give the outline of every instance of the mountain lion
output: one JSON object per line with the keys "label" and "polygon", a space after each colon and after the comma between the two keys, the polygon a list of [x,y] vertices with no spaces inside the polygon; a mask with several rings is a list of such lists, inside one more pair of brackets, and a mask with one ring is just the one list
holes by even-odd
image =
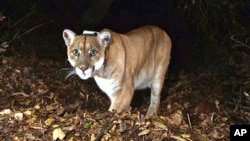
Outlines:
{"label": "mountain lion", "polygon": [[168,35],[161,29],[155,26],[149,25],[136,29],[125,34],[120,34],[107,29],[105,29],[100,32],[86,31],[81,35],[77,35],[72,31],[66,28],[63,32],[63,36],[67,49],[68,60],[75,70],[68,75],[76,74],[83,80],[93,77],[101,90],[107,94],[111,102],[109,111],[115,110],[118,112],[129,109],[130,105],[135,89],[151,88],[151,102],[147,113],[147,117],[151,117],[156,115],[159,106],[161,89],[162,89],[167,69],[170,61],[171,41]]}

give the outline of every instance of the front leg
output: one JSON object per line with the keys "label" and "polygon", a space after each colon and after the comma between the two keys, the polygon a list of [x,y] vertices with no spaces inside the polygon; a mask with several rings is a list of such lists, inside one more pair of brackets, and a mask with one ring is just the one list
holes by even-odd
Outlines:
{"label": "front leg", "polygon": [[134,91],[134,87],[133,87],[132,83],[128,84],[127,84],[123,86],[120,90],[115,93],[110,97],[111,101],[111,105],[110,106],[109,111],[115,110],[119,113],[123,111],[124,110],[129,110],[132,98],[133,98]]}

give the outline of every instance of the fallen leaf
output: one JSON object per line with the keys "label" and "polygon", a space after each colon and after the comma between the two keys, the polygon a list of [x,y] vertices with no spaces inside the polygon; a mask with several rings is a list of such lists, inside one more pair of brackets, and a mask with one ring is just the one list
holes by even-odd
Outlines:
{"label": "fallen leaf", "polygon": [[66,135],[65,134],[62,130],[61,128],[57,128],[53,130],[53,140],[57,140],[58,139],[63,140],[64,139]]}
{"label": "fallen leaf", "polygon": [[146,135],[151,131],[147,129],[142,131],[137,135],[139,136]]}
{"label": "fallen leaf", "polygon": [[60,107],[60,108],[56,110],[56,114],[59,116],[63,115],[65,112],[65,108],[64,107]]}
{"label": "fallen leaf", "polygon": [[94,141],[96,137],[95,138],[95,134],[92,133],[91,136],[90,141]]}
{"label": "fallen leaf", "polygon": [[167,140],[168,136],[168,132],[167,134],[166,132],[162,134],[160,140],[162,141]]}
{"label": "fallen leaf", "polygon": [[173,125],[179,126],[183,120],[183,116],[181,111],[179,110],[177,110],[173,115],[172,113],[170,120],[169,118],[169,123]]}
{"label": "fallen leaf", "polygon": [[0,46],[3,48],[8,48],[9,47],[8,42],[4,41],[6,42],[2,42]]}
{"label": "fallen leaf", "polygon": [[219,104],[220,103],[219,100],[215,100],[215,105],[217,109],[220,109]]}
{"label": "fallen leaf", "polygon": [[111,140],[111,136],[108,132],[107,134],[103,135],[102,140],[107,141]]}
{"label": "fallen leaf", "polygon": [[34,108],[35,110],[39,110],[41,108],[39,104],[35,105]]}
{"label": "fallen leaf", "polygon": [[205,119],[201,121],[200,126],[203,128],[207,128],[210,122],[210,118],[206,117],[208,118],[205,118]]}
{"label": "fallen leaf", "polygon": [[189,134],[182,134],[181,137],[184,138],[190,138],[192,136]]}
{"label": "fallen leaf", "polygon": [[224,138],[225,134],[224,136],[223,134],[218,132],[217,130],[212,130],[214,131],[209,134],[213,137],[211,138],[213,138],[217,140]]}
{"label": "fallen leaf", "polygon": [[75,129],[76,128],[73,124],[73,126],[68,126],[63,128],[64,131],[71,131]]}
{"label": "fallen leaf", "polygon": [[52,117],[48,118],[45,122],[45,125],[50,126],[55,122],[55,119]]}
{"label": "fallen leaf", "polygon": [[198,116],[202,113],[207,115],[213,111],[212,108],[213,106],[211,104],[207,103],[201,103],[196,106],[194,115],[197,115]]}
{"label": "fallen leaf", "polygon": [[30,118],[32,116],[32,112],[29,110],[25,111],[23,113],[26,117]]}
{"label": "fallen leaf", "polygon": [[227,117],[223,117],[220,119],[224,122],[228,121],[228,118]]}
{"label": "fallen leaf", "polygon": [[1,48],[0,49],[0,53],[7,51],[5,50],[7,49]]}
{"label": "fallen leaf", "polygon": [[57,108],[53,105],[47,105],[46,108],[47,111],[52,111],[56,109]]}
{"label": "fallen leaf", "polygon": [[12,114],[12,111],[9,109],[5,109],[1,111],[0,114],[1,115],[8,115]]}
{"label": "fallen leaf", "polygon": [[91,127],[91,123],[87,122],[86,121],[83,125],[83,126],[85,129],[89,129]]}
{"label": "fallen leaf", "polygon": [[17,112],[19,113],[16,113],[14,114],[14,118],[20,121],[24,120],[23,119],[23,113]]}
{"label": "fallen leaf", "polygon": [[168,131],[168,127],[161,122],[157,121],[153,121],[152,123],[156,126],[165,130]]}
{"label": "fallen leaf", "polygon": [[127,130],[127,127],[125,122],[121,122],[120,124],[119,122],[119,132],[123,133],[124,132]]}

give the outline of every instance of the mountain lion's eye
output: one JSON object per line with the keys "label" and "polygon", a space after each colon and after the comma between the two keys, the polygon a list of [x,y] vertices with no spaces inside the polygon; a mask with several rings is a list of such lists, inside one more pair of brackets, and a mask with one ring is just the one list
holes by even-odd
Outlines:
{"label": "mountain lion's eye", "polygon": [[90,57],[91,57],[96,55],[97,53],[98,52],[94,49],[92,49],[92,51],[91,49],[89,53]]}
{"label": "mountain lion's eye", "polygon": [[74,56],[79,56],[80,54],[79,49],[73,49],[72,52]]}

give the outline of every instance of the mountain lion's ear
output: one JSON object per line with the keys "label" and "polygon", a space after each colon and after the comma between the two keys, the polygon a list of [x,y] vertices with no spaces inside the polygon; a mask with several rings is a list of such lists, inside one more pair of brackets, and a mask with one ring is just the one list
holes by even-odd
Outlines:
{"label": "mountain lion's ear", "polygon": [[103,43],[105,47],[107,46],[111,39],[111,34],[108,32],[102,32],[100,33],[96,36],[100,39],[101,43]]}
{"label": "mountain lion's ear", "polygon": [[73,42],[76,35],[74,32],[68,29],[65,29],[63,32],[63,36],[66,46],[68,46],[72,45]]}

